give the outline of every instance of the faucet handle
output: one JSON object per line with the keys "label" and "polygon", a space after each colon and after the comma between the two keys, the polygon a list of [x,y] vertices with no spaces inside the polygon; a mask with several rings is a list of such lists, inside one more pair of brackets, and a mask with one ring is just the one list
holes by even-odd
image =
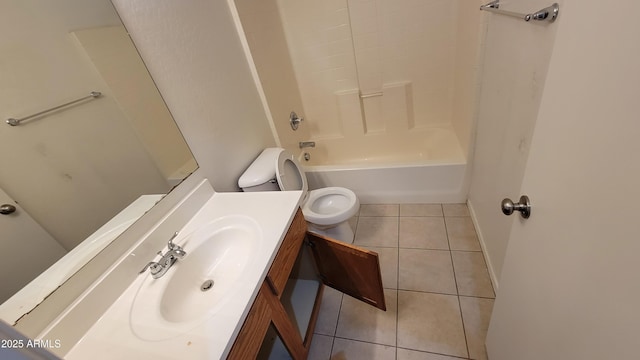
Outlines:
{"label": "faucet handle", "polygon": [[168,241],[168,242],[167,246],[169,250],[181,250],[182,248],[178,245],[173,242],[173,239],[177,237],[178,233],[179,232],[175,232]]}
{"label": "faucet handle", "polygon": [[159,272],[162,268],[162,267],[159,263],[151,261],[146,265],[145,266],[139,273],[140,274],[145,273],[147,269],[151,269],[152,276]]}

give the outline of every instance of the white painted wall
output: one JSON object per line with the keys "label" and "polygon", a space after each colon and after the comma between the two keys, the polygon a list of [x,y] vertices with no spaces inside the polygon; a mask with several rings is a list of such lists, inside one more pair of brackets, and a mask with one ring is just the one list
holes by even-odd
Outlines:
{"label": "white painted wall", "polygon": [[[468,199],[479,236],[483,245],[494,286],[498,287],[512,222],[512,218],[502,215],[499,202],[504,198],[518,199],[527,157],[554,41],[556,28],[555,24],[527,23],[519,19],[486,12],[480,14],[486,17],[486,34],[476,138],[471,185]],[[529,12],[549,5],[546,0],[513,0],[508,3],[509,10],[517,12]]]}
{"label": "white painted wall", "polygon": [[481,63],[483,54],[482,50],[484,43],[486,24],[486,19],[479,11],[479,5],[486,3],[486,0],[474,1],[462,0],[457,2],[457,6],[455,18],[456,22],[456,34],[455,61],[453,85],[453,105],[451,121],[462,151],[468,159],[472,151],[472,137],[476,119],[479,102]]}
{"label": "white painted wall", "polygon": [[115,0],[113,2],[155,81],[196,159],[204,176],[210,180],[217,191],[237,191],[237,178],[264,148],[276,145],[271,130],[226,1],[207,1],[187,0],[183,1]]}
{"label": "white painted wall", "polygon": [[299,116],[305,118],[305,114],[296,77],[293,68],[279,10],[277,4],[277,0],[264,0],[260,1],[246,0],[229,1],[237,9],[238,19],[242,30],[240,35],[245,37],[247,46],[246,50],[250,59],[250,66],[254,66],[257,85],[264,91],[264,100],[269,111],[281,147],[285,148],[295,153],[299,151],[298,142],[310,140],[310,126],[307,121],[300,124],[297,130],[292,129],[289,122],[290,111],[295,111]]}

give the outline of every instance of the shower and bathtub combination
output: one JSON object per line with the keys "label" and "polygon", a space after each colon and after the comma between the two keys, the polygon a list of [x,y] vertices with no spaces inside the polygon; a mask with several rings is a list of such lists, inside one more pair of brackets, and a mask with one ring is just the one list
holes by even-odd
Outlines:
{"label": "shower and bathtub combination", "polygon": [[[297,155],[306,172],[310,189],[339,186],[354,190],[362,203],[449,203],[466,201],[474,111],[477,104],[478,74],[483,24],[477,14],[479,2],[464,0],[441,1],[385,0],[342,0],[327,2],[307,0],[267,0],[263,1],[235,0],[232,9],[242,41],[278,145]],[[301,116],[293,124],[289,121],[292,110]]]}

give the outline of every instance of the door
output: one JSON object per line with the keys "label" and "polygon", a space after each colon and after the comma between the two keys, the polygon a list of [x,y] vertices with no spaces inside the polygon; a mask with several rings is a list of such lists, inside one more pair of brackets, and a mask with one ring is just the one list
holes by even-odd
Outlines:
{"label": "door", "polygon": [[640,89],[640,43],[637,39],[640,27],[636,14],[640,13],[640,1],[617,1],[615,7],[604,7],[596,1],[572,1],[566,0],[560,14],[557,35],[521,192],[531,197],[532,213],[528,221],[516,216],[512,229],[498,292],[487,337],[487,349],[490,360],[553,360],[638,359],[638,326],[640,319],[640,234],[636,201],[640,200],[640,118],[637,113]]}
{"label": "door", "polygon": [[307,231],[307,239],[311,247],[320,276],[324,284],[382,310],[386,311],[386,307],[380,269],[378,254],[374,252],[356,247],[336,240],[313,233]]}
{"label": "door", "polygon": [[4,255],[0,264],[0,303],[2,303],[65,254],[66,250],[13,200],[0,188],[0,205],[5,204],[16,206],[15,212],[0,216],[0,227],[1,231],[0,246]]}

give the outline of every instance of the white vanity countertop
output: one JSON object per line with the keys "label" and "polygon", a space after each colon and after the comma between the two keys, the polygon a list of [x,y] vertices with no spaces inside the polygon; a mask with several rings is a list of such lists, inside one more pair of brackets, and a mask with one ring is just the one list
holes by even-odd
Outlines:
{"label": "white vanity countertop", "polygon": [[[131,309],[139,288],[145,279],[152,276],[147,272],[139,276],[72,349],[63,358],[68,359],[101,359],[128,358],[157,360],[164,359],[216,359],[225,358],[231,348],[285,235],[288,228],[295,215],[301,196],[301,191],[273,192],[215,193],[190,221],[180,230],[180,234],[188,234],[215,219],[231,215],[241,215],[253,218],[260,226],[262,233],[262,239],[258,254],[251,265],[250,273],[230,298],[230,301],[225,301],[223,310],[202,319],[194,328],[183,334],[160,341],[151,341],[145,340],[136,335],[131,326]],[[189,250],[185,245],[186,257],[182,261],[188,261]],[[176,244],[181,245],[181,235],[176,238]]]}

